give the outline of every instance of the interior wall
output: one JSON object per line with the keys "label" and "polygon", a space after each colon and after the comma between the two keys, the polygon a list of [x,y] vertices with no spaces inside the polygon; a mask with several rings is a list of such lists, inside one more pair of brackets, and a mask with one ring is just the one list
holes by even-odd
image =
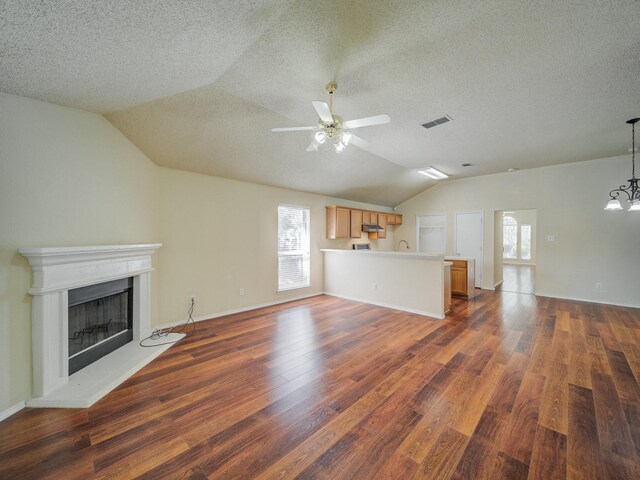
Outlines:
{"label": "interior wall", "polygon": [[503,262],[507,264],[522,264],[535,265],[536,261],[537,235],[537,211],[534,209],[527,209],[525,210],[507,210],[511,213],[507,214],[513,217],[516,221],[518,225],[518,236],[520,233],[520,229],[521,225],[531,225],[531,260],[517,259],[509,259],[503,258]]}
{"label": "interior wall", "polygon": [[503,230],[502,226],[503,211],[495,211],[494,214],[494,275],[493,279],[494,287],[496,287],[503,282]]}
{"label": "interior wall", "polygon": [[628,266],[640,263],[640,251],[636,241],[629,240],[640,238],[640,213],[627,211],[609,212],[603,210],[611,189],[625,182],[630,172],[630,155],[589,161],[442,182],[398,206],[397,211],[405,216],[403,224],[394,234],[399,238],[415,238],[415,218],[417,214],[448,212],[448,255],[453,253],[453,220],[455,212],[481,210],[485,211],[483,289],[493,289],[495,281],[494,214],[496,210],[524,209],[537,208],[537,244],[536,293],[540,295],[640,307],[640,270]]}
{"label": "interior wall", "polygon": [[[370,240],[365,236],[357,240],[344,239],[326,240],[326,206],[335,204],[390,212],[389,208],[347,201],[324,196],[164,168],[160,168],[161,212],[161,238],[163,246],[159,253],[160,291],[159,323],[170,323],[184,318],[191,293],[197,296],[195,316],[214,314],[316,294],[323,292],[323,255],[320,248],[349,248],[352,243]],[[311,287],[277,294],[277,207],[280,202],[308,207],[311,211]],[[386,239],[371,240],[373,248],[390,251],[393,247],[393,230],[391,226]],[[241,287],[245,295],[238,295]]]}
{"label": "interior wall", "polygon": [[31,397],[31,297],[27,292],[33,282],[29,262],[17,252],[22,247],[65,246],[157,242],[158,238],[156,227],[158,190],[157,185],[157,167],[102,116],[20,97],[0,93],[0,328],[3,333],[0,337],[0,412]]}

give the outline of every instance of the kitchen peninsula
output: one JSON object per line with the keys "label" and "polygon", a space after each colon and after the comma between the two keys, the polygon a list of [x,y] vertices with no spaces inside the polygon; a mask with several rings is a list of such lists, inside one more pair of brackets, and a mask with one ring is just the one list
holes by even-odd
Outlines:
{"label": "kitchen peninsula", "polygon": [[444,255],[432,255],[420,253],[408,253],[362,250],[321,249],[324,254],[324,276],[325,294],[401,310],[442,319],[449,307],[448,302],[445,297],[451,293],[446,291],[446,287],[450,284],[448,263],[444,261]]}

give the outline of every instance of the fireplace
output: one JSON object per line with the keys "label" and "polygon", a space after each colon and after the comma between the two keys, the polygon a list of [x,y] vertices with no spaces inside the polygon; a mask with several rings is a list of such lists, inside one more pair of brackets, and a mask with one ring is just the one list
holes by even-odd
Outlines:
{"label": "fireplace", "polygon": [[29,292],[32,296],[32,340],[33,398],[26,403],[30,407],[46,407],[87,408],[171,345],[141,348],[137,343],[151,332],[151,286],[152,256],[161,244],[132,244],[77,247],[22,248],[18,251],[29,260],[33,271],[33,285]]}
{"label": "fireplace", "polygon": [[133,339],[133,277],[68,290],[68,338],[69,376],[129,342]]}

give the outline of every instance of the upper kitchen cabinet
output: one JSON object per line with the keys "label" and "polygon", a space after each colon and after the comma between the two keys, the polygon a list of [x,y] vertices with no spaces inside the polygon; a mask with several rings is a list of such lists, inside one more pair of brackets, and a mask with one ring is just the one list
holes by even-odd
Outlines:
{"label": "upper kitchen cabinet", "polygon": [[402,223],[402,215],[391,214],[387,214],[387,224],[390,225],[401,225]]}
{"label": "upper kitchen cabinet", "polygon": [[[402,215],[398,215],[397,214],[393,215],[388,215],[388,222],[389,224],[398,225],[402,225]],[[393,220],[393,223],[391,223],[391,220]]]}
{"label": "upper kitchen cabinet", "polygon": [[353,210],[352,208],[350,215],[350,234],[351,238],[360,238],[361,236],[363,220],[363,211],[359,210]]}
{"label": "upper kitchen cabinet", "polygon": [[389,225],[402,225],[402,215],[390,214],[383,212],[379,212],[355,209],[333,205],[326,207],[326,222],[327,239],[353,238],[356,239],[361,237],[362,225],[377,225],[383,228],[384,232],[369,232],[369,239],[382,238],[386,238],[387,229]]}
{"label": "upper kitchen cabinet", "polygon": [[350,238],[351,234],[351,210],[348,208],[336,206],[326,206],[326,219],[327,239]]}
{"label": "upper kitchen cabinet", "polygon": [[384,230],[382,232],[378,232],[378,234],[377,238],[386,238],[387,228],[387,215],[385,214],[380,213],[379,215],[378,213],[378,220],[377,224]]}

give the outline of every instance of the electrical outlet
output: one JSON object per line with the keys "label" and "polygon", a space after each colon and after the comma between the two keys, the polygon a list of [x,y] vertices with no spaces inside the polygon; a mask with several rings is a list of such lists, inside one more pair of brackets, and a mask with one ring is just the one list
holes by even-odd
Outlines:
{"label": "electrical outlet", "polygon": [[602,288],[602,283],[600,282],[596,282],[595,287],[595,288],[599,290],[600,289]]}
{"label": "electrical outlet", "polygon": [[244,288],[239,288],[239,296],[244,296]]}
{"label": "electrical outlet", "polygon": [[191,303],[195,303],[196,301],[196,295],[194,294],[193,293],[190,297],[190,301]]}

